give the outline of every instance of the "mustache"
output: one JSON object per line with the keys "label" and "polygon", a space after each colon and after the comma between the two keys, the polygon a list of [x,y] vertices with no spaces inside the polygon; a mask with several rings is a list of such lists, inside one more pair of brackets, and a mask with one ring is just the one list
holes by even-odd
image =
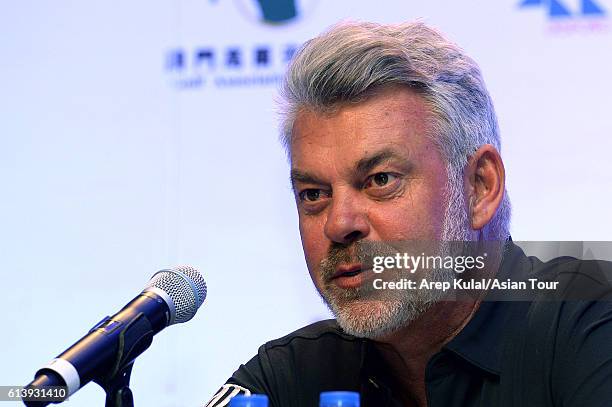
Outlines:
{"label": "mustache", "polygon": [[337,267],[343,263],[361,263],[364,268],[371,266],[373,257],[377,256],[392,255],[397,252],[396,248],[387,243],[383,242],[367,241],[362,240],[353,242],[349,244],[344,244],[333,242],[329,247],[327,256],[319,263],[323,281],[329,282],[336,272]]}

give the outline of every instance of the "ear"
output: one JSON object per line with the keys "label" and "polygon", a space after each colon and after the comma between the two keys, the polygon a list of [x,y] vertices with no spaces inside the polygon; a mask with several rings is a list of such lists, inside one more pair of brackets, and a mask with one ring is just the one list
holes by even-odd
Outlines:
{"label": "ear", "polygon": [[505,171],[502,159],[496,148],[489,143],[480,147],[470,158],[466,167],[464,182],[468,205],[470,222],[473,230],[480,230],[490,222],[501,203],[504,194],[505,186]]}

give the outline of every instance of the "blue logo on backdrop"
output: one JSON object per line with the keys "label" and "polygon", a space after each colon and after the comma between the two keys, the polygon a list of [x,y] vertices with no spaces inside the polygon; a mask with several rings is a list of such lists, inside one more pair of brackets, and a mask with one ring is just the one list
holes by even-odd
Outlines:
{"label": "blue logo on backdrop", "polygon": [[519,4],[519,8],[532,8],[539,7],[545,10],[549,21],[548,32],[555,34],[564,34],[580,32],[600,32],[608,30],[608,23],[605,10],[600,3],[601,0],[522,0]]}
{"label": "blue logo on backdrop", "polygon": [[600,17],[605,15],[604,9],[594,0],[581,0],[580,5],[578,10],[572,10],[564,1],[566,0],[523,0],[520,4],[521,8],[536,6],[541,6],[546,7],[549,18],[578,17],[587,17],[591,16]]}
{"label": "blue logo on backdrop", "polygon": [[261,14],[262,21],[267,23],[276,24],[288,22],[296,18],[298,13],[295,0],[255,0]]}
{"label": "blue logo on backdrop", "polygon": [[[273,41],[226,44],[211,43],[201,46],[176,47],[167,51],[164,57],[164,67],[171,85],[179,89],[243,87],[248,86],[264,86],[277,85],[281,80],[287,64],[292,58],[298,47],[298,43],[285,40]],[[234,0],[234,6],[240,14],[247,17],[258,26],[273,26],[279,29],[289,23],[294,22],[308,13],[319,0]],[[213,8],[218,4],[218,0],[210,0],[210,4]]]}
{"label": "blue logo on backdrop", "polygon": [[279,46],[269,45],[216,47],[198,47],[189,49],[181,48],[172,49],[166,53],[165,68],[174,86],[181,89],[209,86],[223,87],[274,85],[280,82],[285,67],[297,49],[297,44],[287,44]]}
{"label": "blue logo on backdrop", "polygon": [[271,25],[282,25],[293,22],[310,11],[318,0],[235,0],[236,6],[241,13],[247,16],[250,20]]}

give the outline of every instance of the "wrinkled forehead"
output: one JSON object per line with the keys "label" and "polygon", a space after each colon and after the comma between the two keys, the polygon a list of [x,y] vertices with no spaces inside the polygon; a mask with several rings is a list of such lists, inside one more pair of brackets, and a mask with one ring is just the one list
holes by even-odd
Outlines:
{"label": "wrinkled forehead", "polygon": [[431,131],[432,115],[423,98],[415,92],[405,89],[390,89],[362,102],[354,104],[345,104],[326,111],[304,108],[297,113],[292,132],[290,149],[292,168],[315,167],[320,163],[333,162],[337,165],[352,164],[363,157],[380,150],[394,151],[400,155],[416,156],[432,146],[430,135]]}

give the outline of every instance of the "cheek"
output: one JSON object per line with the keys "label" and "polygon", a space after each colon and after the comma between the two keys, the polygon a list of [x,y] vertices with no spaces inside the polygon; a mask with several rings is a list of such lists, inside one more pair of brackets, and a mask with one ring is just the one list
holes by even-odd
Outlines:
{"label": "cheek", "polygon": [[437,240],[441,238],[446,208],[447,204],[445,198],[445,178],[441,178],[427,189],[427,197],[425,202],[429,203],[422,209],[423,215],[428,221],[427,228],[430,236]]}
{"label": "cheek", "polygon": [[300,218],[299,226],[302,245],[307,265],[312,278],[319,273],[317,273],[320,261],[326,256],[328,249],[328,243],[324,236],[323,229],[323,225],[309,218],[306,219]]}
{"label": "cheek", "polygon": [[412,240],[437,240],[441,234],[445,207],[443,201],[442,192],[437,189],[421,188],[415,185],[411,192],[392,204],[384,205],[377,205],[369,210],[369,216],[372,226],[372,236],[383,241]]}
{"label": "cheek", "polygon": [[422,215],[417,212],[413,206],[399,205],[393,208],[387,208],[383,211],[370,211],[370,217],[371,223],[376,235],[380,240],[389,242],[393,241],[419,239],[423,236],[423,232]]}

